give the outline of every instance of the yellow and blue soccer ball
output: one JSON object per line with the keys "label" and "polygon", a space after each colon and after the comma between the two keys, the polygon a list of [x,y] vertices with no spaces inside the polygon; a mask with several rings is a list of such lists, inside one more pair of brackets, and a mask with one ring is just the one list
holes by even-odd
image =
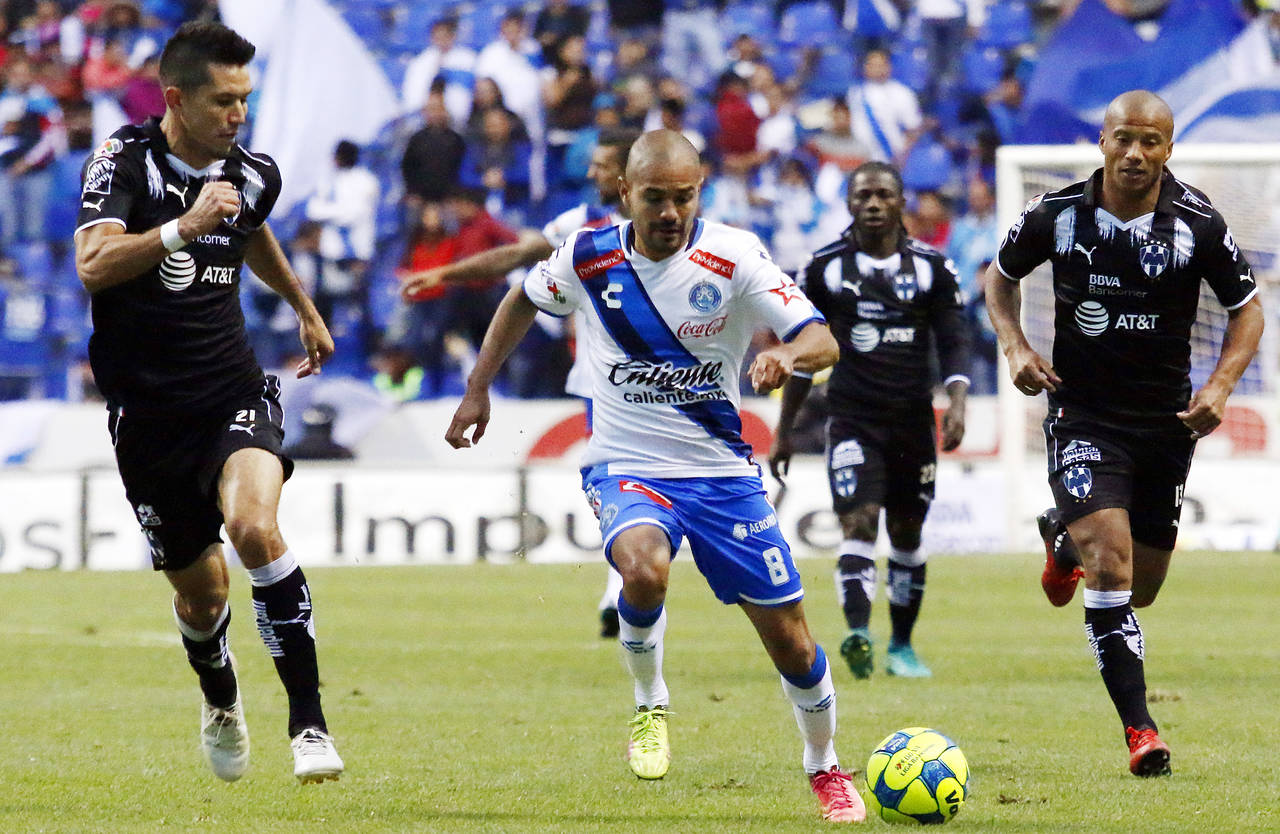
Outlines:
{"label": "yellow and blue soccer ball", "polygon": [[957,813],[968,794],[969,770],[967,762],[959,747],[945,735],[927,728],[913,727],[900,730],[885,738],[871,755],[866,770],[868,809],[886,821],[927,824],[945,823]]}

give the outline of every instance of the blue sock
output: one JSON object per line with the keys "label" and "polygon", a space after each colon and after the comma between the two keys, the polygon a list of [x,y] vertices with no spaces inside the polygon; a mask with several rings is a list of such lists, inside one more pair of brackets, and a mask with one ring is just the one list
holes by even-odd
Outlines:
{"label": "blue sock", "polygon": [[663,608],[662,603],[650,610],[643,610],[635,608],[627,602],[624,596],[620,593],[617,605],[619,617],[632,626],[639,628],[647,628],[653,626],[661,615]]}

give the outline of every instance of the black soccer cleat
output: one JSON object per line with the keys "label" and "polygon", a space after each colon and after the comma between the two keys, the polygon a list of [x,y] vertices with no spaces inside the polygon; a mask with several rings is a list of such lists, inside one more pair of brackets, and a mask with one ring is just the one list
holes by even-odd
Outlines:
{"label": "black soccer cleat", "polygon": [[618,637],[620,628],[619,623],[619,616],[616,608],[610,607],[601,610],[599,615],[601,624],[600,631],[600,637],[606,639],[610,639]]}

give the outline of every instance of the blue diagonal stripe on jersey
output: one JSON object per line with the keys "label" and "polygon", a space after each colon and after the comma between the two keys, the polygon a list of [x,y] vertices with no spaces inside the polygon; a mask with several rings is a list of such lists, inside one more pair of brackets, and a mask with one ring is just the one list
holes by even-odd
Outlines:
{"label": "blue diagonal stripe on jersey", "polygon": [[[630,357],[658,365],[669,363],[678,369],[698,366],[701,362],[688,351],[663,320],[629,261],[625,259],[603,272],[581,280],[606,331]],[[709,400],[671,405],[726,445],[739,457],[749,457],[753,450],[741,439],[741,418],[729,400]],[[573,262],[575,268],[602,255],[623,248],[618,226],[579,235],[575,243]],[[602,295],[611,283],[623,288],[610,296],[625,303],[610,309]],[[736,375],[737,369],[728,369]]]}

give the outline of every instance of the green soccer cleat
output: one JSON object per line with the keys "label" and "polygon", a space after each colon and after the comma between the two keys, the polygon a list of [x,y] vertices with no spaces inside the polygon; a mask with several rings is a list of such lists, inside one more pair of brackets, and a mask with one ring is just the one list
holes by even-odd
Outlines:
{"label": "green soccer cleat", "polygon": [[638,707],[630,722],[631,730],[627,756],[628,763],[633,772],[641,779],[654,780],[663,778],[668,770],[671,758],[667,724],[668,709],[663,705],[650,708]]}
{"label": "green soccer cleat", "polygon": [[872,645],[867,628],[852,629],[840,647],[840,653],[845,660],[855,678],[865,679],[870,676],[873,670],[873,662]]}
{"label": "green soccer cleat", "polygon": [[918,658],[910,644],[890,644],[887,653],[887,674],[900,677],[917,678],[926,678],[931,677],[932,673],[928,666]]}

